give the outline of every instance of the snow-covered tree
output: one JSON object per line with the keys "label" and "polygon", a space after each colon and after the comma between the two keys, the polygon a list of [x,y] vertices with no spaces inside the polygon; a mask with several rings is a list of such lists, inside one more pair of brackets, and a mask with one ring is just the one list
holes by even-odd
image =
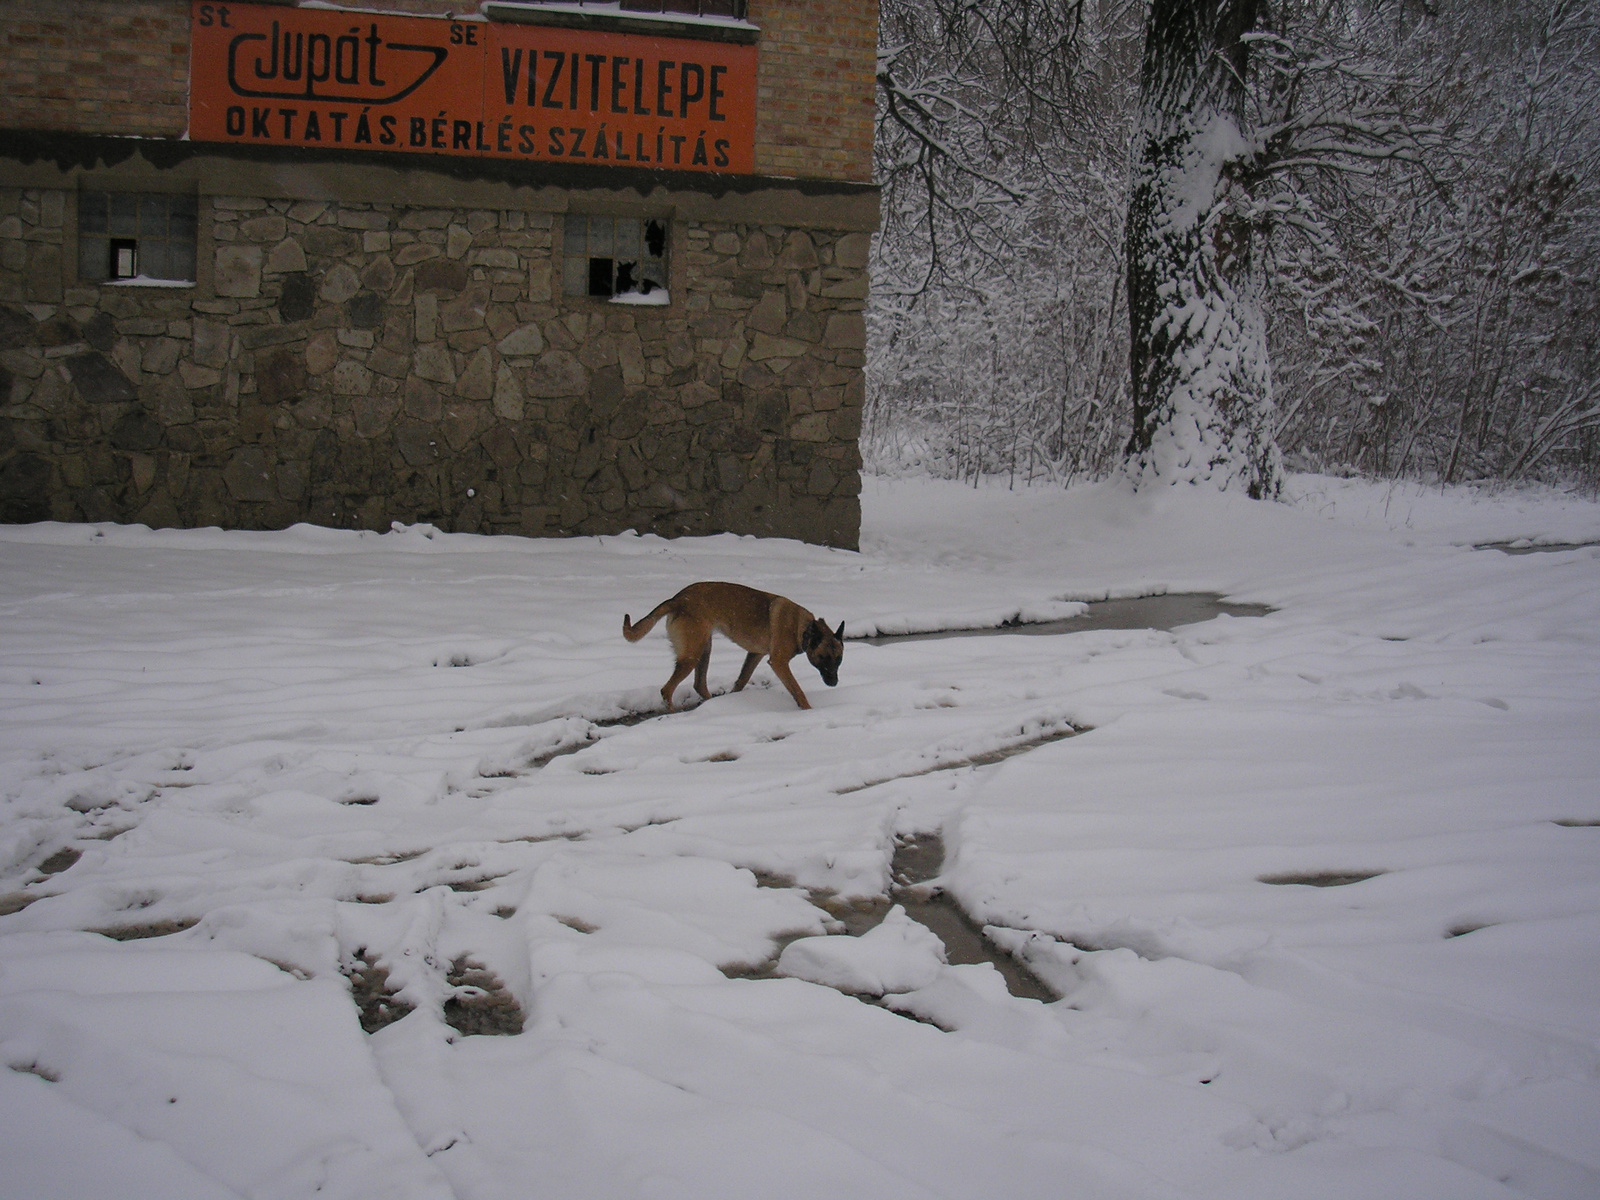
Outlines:
{"label": "snow-covered tree", "polygon": [[1281,480],[1279,444],[1297,465],[1454,479],[1541,477],[1600,481],[1600,307],[1593,269],[1600,247],[1600,0],[1414,2],[1403,0],[883,0],[878,169],[884,189],[864,456],[879,465],[915,461],[947,474],[1061,479],[1127,468],[1138,481],[1202,482],[1270,497]]}
{"label": "snow-covered tree", "polygon": [[1245,122],[1250,43],[1265,6],[1264,0],[1153,0],[1147,20],[1134,174],[1127,224],[1127,263],[1133,429],[1128,448],[1130,472],[1137,479],[1237,488],[1256,498],[1277,496],[1281,485],[1281,460],[1273,437],[1275,418],[1262,298],[1263,266],[1250,181],[1260,149]]}

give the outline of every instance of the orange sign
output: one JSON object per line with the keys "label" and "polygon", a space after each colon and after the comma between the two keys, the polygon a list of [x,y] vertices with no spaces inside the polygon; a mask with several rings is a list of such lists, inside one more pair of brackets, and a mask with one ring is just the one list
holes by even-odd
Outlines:
{"label": "orange sign", "polygon": [[755,46],[356,11],[194,3],[189,136],[198,141],[568,161],[724,173],[753,173],[757,54]]}

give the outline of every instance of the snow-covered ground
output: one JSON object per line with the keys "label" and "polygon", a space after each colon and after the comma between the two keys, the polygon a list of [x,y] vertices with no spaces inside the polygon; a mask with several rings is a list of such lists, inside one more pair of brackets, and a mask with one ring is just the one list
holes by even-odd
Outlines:
{"label": "snow-covered ground", "polygon": [[[868,482],[861,554],[727,536],[547,541],[301,528],[273,534],[56,525],[0,528],[0,1198],[1592,1198],[1600,1194],[1600,547],[1513,556],[1473,545],[1518,540],[1600,542],[1600,506],[1549,493],[1476,495],[1300,476],[1292,504],[1263,505],[1199,492],[976,490],[922,480]],[[735,579],[789,595],[852,634],[967,626],[1075,612],[1074,601],[1207,589],[1274,613],[1168,631],[1111,631],[849,645],[836,690],[796,662],[813,711],[798,711],[765,667],[750,688],[682,714],[607,724],[647,710],[670,669],[661,632],[630,646],[619,635],[633,616],[695,579]],[[808,897],[829,888],[841,902],[883,894],[896,834],[940,832],[948,850],[941,885],[1064,997],[1051,1004],[1011,997],[991,965],[945,965],[937,944],[898,913],[861,940],[793,942],[784,970],[894,989],[879,1005],[800,978],[771,978],[771,961],[795,937],[840,927]],[[960,764],[1074,726],[1090,730],[982,767]],[[412,1011],[364,1034],[356,997]],[[712,682],[725,689],[742,655],[719,640]]]}

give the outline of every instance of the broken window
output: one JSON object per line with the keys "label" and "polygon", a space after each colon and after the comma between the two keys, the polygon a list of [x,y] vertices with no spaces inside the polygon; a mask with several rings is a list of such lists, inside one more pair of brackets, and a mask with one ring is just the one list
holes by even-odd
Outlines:
{"label": "broken window", "polygon": [[197,199],[194,195],[80,191],[78,201],[79,278],[93,283],[143,278],[167,281],[192,282],[195,278],[197,214]]}
{"label": "broken window", "polygon": [[666,260],[667,227],[664,219],[570,214],[565,218],[563,291],[567,296],[588,296],[629,303],[664,303],[668,302]]}

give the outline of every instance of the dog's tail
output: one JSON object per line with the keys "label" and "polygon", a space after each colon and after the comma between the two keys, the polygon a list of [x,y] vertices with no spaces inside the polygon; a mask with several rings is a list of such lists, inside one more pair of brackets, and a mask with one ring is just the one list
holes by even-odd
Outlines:
{"label": "dog's tail", "polygon": [[659,605],[637,623],[633,623],[629,616],[625,614],[623,624],[623,635],[628,642],[637,642],[646,636],[662,616],[667,615],[671,610],[672,601],[668,600]]}

